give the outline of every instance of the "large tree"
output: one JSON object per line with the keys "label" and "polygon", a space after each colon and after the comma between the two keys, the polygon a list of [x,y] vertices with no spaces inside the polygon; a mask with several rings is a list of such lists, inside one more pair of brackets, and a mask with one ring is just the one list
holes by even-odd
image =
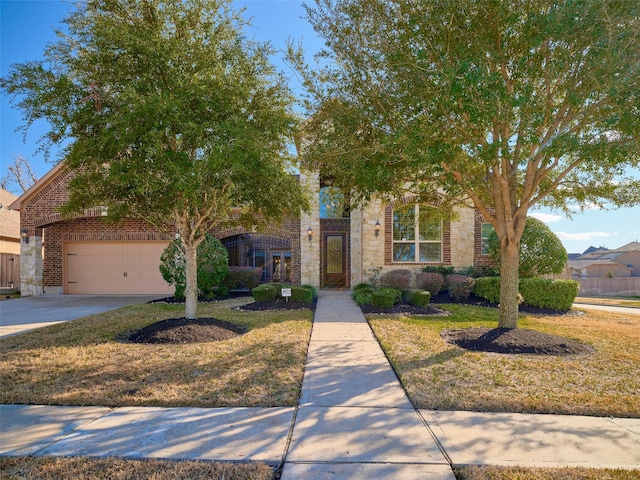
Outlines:
{"label": "large tree", "polygon": [[291,58],[303,76],[307,88],[306,105],[311,118],[305,125],[306,161],[360,201],[379,196],[415,194],[417,199],[441,201],[443,206],[462,201],[477,208],[494,227],[500,241],[501,269],[500,327],[517,327],[518,253],[528,211],[537,204],[568,210],[571,204],[631,205],[639,201],[640,182],[624,169],[638,167],[640,155],[640,3],[635,0],[510,0],[316,0],[316,5],[307,9],[309,21],[326,42],[317,70],[305,65],[301,50],[291,45]]}
{"label": "large tree", "polygon": [[95,205],[105,206],[112,219],[133,216],[143,218],[172,237],[179,234],[186,258],[186,318],[197,317],[197,246],[214,227],[277,221],[288,215],[297,215],[306,204],[302,190],[292,171],[291,145],[296,125],[292,96],[285,80],[269,61],[270,46],[245,38],[242,12],[233,10],[229,0],[88,0],[65,19],[69,33],[58,32],[59,41],[45,49],[45,61],[14,65],[0,86],[13,96],[24,114],[27,126],[40,117],[46,119],[52,127],[43,140],[51,144],[68,141],[61,155],[74,176],[70,186],[71,198],[64,210],[70,214]]}

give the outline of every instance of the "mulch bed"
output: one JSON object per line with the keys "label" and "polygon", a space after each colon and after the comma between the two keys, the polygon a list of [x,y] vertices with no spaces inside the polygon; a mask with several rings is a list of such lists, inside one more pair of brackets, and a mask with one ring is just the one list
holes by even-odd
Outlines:
{"label": "mulch bed", "polygon": [[210,318],[187,319],[183,317],[163,320],[150,325],[129,335],[128,340],[133,343],[160,344],[181,344],[203,342],[211,342],[231,339],[246,333],[247,329],[226,321]]}
{"label": "mulch bed", "polygon": [[296,301],[272,300],[271,301],[255,302],[250,303],[237,307],[239,310],[256,311],[281,310],[297,310],[308,309],[315,313],[316,304]]}
{"label": "mulch bed", "polygon": [[463,329],[446,330],[441,333],[441,337],[447,342],[468,350],[508,354],[555,355],[559,356],[568,355],[591,354],[596,351],[593,347],[568,338],[522,328],[511,329],[501,328],[467,328]]}

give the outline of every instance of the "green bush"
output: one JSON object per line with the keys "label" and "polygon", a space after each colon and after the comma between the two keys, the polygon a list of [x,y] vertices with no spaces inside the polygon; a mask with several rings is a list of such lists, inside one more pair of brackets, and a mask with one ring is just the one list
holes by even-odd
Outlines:
{"label": "green bush", "polygon": [[229,267],[225,278],[222,284],[229,290],[251,290],[259,284],[263,269],[260,267],[243,267],[234,266]]}
{"label": "green bush", "polygon": [[251,290],[252,296],[256,302],[269,301],[277,299],[280,295],[281,286],[276,283],[265,283],[258,286]]}
{"label": "green bush", "polygon": [[292,286],[284,288],[291,288],[291,297],[288,299],[291,301],[295,301],[308,303],[312,303],[314,299],[315,295],[315,289],[310,286]]}
{"label": "green bush", "polygon": [[353,287],[353,291],[355,292],[364,291],[371,291],[374,289],[373,288],[370,284],[366,283],[360,283]]}
{"label": "green bush", "polygon": [[477,279],[474,288],[473,292],[477,295],[487,300],[492,303],[498,303],[500,295],[500,277],[481,277]]}
{"label": "green bush", "polygon": [[475,279],[464,275],[456,274],[450,274],[445,277],[445,284],[450,296],[457,301],[461,301],[469,297],[473,290],[475,283]]}
{"label": "green bush", "polygon": [[371,305],[379,307],[391,307],[397,303],[398,303],[402,295],[402,291],[392,288],[382,287],[373,291],[371,295]]}
{"label": "green bush", "polygon": [[410,270],[404,269],[398,269],[389,271],[381,275],[379,283],[381,287],[386,287],[395,289],[400,290],[405,290],[409,289],[411,284],[412,274]]}
{"label": "green bush", "polygon": [[451,266],[427,266],[422,269],[423,272],[434,273],[439,273],[445,277],[448,275],[453,274],[455,271],[453,267]]}
{"label": "green bush", "polygon": [[499,269],[492,267],[482,266],[480,267],[471,266],[460,269],[455,272],[462,275],[469,276],[475,278],[488,277],[495,276],[499,276]]}
{"label": "green bush", "polygon": [[[227,273],[228,252],[221,242],[210,234],[206,234],[204,239],[197,248],[197,284],[200,296],[212,296],[215,289],[221,285]],[[175,286],[175,298],[185,298],[186,281],[184,252],[181,240],[178,238],[169,243],[161,255],[160,271],[165,281]]]}
{"label": "green bush", "polygon": [[444,278],[441,273],[433,272],[421,272],[416,275],[416,289],[426,290],[430,292],[432,296],[436,296],[442,290],[444,283]]}
{"label": "green bush", "polygon": [[411,289],[406,294],[406,301],[411,305],[418,307],[424,307],[430,303],[431,295],[429,291],[416,289]]}
{"label": "green bush", "polygon": [[367,304],[371,304],[371,295],[375,288],[371,285],[367,283],[361,283],[353,287],[353,292],[352,297],[355,302],[358,306],[366,305]]}
{"label": "green bush", "polygon": [[520,279],[519,288],[524,303],[541,308],[548,308],[559,311],[566,311],[570,309],[580,289],[580,282],[573,280],[556,280],[536,278],[524,278]]}

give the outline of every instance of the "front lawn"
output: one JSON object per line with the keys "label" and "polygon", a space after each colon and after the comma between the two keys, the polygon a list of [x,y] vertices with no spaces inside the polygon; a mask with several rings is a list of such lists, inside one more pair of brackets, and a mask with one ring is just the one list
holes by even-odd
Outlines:
{"label": "front lawn", "polygon": [[447,317],[398,317],[369,315],[368,320],[416,408],[428,409],[568,414],[600,416],[640,417],[640,316],[591,311],[581,312],[574,311],[562,316],[521,315],[518,327],[570,338],[595,347],[593,354],[557,356],[552,355],[502,354],[468,351],[445,342],[441,335],[444,330],[474,327],[497,327],[497,309],[454,305],[439,305],[453,313]]}
{"label": "front lawn", "polygon": [[312,317],[310,310],[282,311],[242,311],[232,308],[252,300],[247,298],[199,305],[199,318],[211,317],[230,322],[249,329],[247,333],[228,340],[198,343],[170,344],[138,344],[125,341],[127,334],[158,321],[183,315],[185,305],[147,304],[128,307],[65,323],[58,324],[0,340],[0,403],[71,405],[193,407],[247,407],[296,406],[301,386]]}

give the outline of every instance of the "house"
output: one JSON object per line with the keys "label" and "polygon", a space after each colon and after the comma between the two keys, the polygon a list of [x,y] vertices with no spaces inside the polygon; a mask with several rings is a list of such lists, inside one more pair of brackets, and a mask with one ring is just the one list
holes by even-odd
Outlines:
{"label": "house", "polygon": [[640,242],[635,241],[613,250],[602,248],[597,248],[591,247],[582,254],[576,258],[569,258],[568,265],[573,279],[588,278],[606,278],[629,277],[640,277]]}
{"label": "house", "polygon": [[[363,210],[349,210],[335,200],[336,195],[325,195],[327,187],[321,183],[319,175],[313,172],[301,172],[299,179],[312,194],[312,212],[259,233],[239,228],[211,232],[228,248],[230,265],[263,267],[263,281],[311,285],[315,287],[347,288],[367,280],[371,274],[397,269],[419,271],[426,265],[450,265],[456,268],[491,265],[491,259],[486,253],[486,238],[490,231],[480,214],[472,209],[459,209],[452,220],[443,220],[436,205],[417,205],[410,196],[389,204],[374,201]],[[159,257],[170,240],[143,221],[133,219],[117,224],[106,223],[102,208],[87,209],[82,217],[66,221],[57,210],[68,197],[67,188],[71,173],[60,163],[50,171],[12,204],[12,208],[20,211],[20,228],[27,233],[21,243],[22,295],[60,294],[173,294],[173,288],[165,283],[158,270]]]}
{"label": "house", "polygon": [[20,281],[20,270],[19,266],[20,246],[20,219],[19,212],[11,209],[11,204],[19,197],[3,189],[0,189],[0,288],[10,288],[19,287]]}

